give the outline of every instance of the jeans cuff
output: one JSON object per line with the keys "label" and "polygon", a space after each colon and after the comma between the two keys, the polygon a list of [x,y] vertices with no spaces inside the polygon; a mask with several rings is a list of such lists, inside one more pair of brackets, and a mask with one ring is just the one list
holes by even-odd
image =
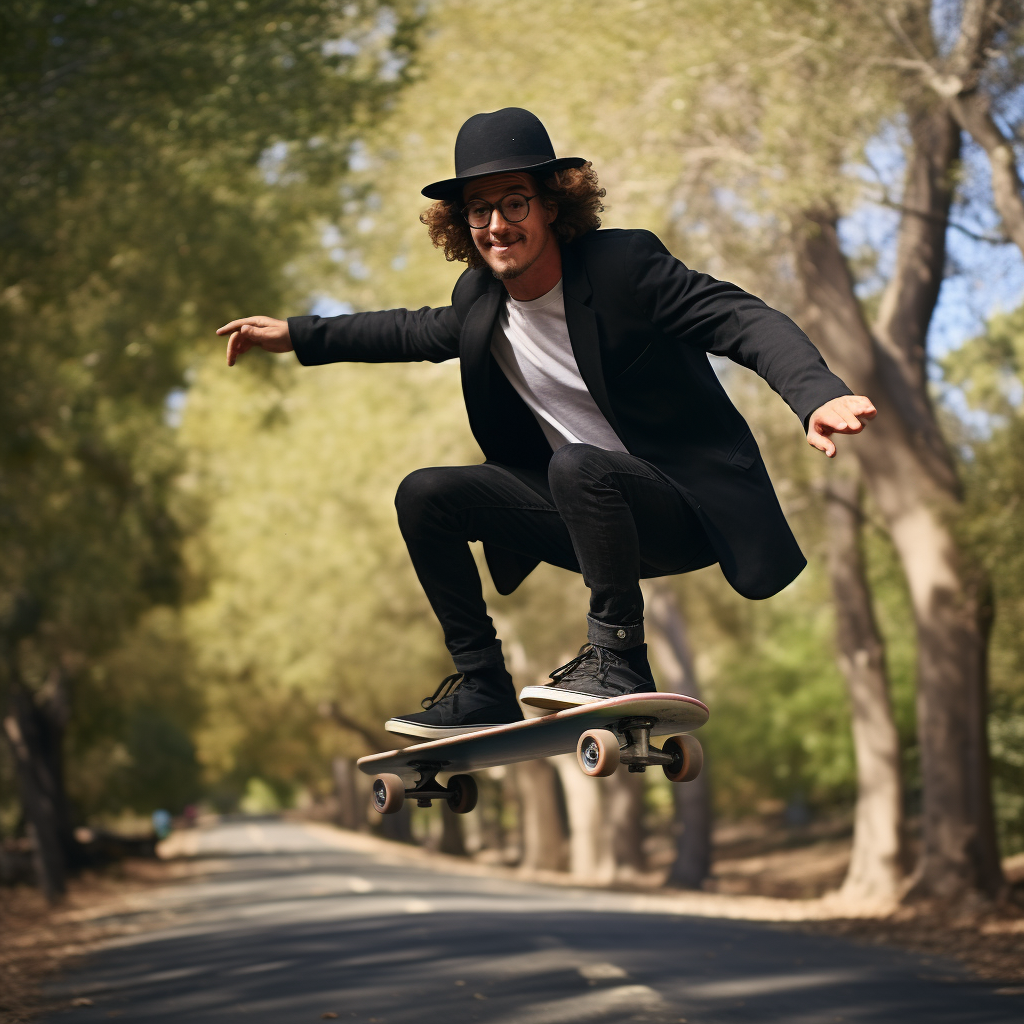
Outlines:
{"label": "jeans cuff", "polygon": [[588,633],[587,638],[590,643],[614,650],[625,650],[636,646],[644,642],[644,625],[642,620],[633,624],[623,625],[615,625],[601,622],[588,615]]}
{"label": "jeans cuff", "polygon": [[497,640],[492,646],[480,650],[451,655],[457,672],[467,673],[505,664],[501,648],[501,641]]}

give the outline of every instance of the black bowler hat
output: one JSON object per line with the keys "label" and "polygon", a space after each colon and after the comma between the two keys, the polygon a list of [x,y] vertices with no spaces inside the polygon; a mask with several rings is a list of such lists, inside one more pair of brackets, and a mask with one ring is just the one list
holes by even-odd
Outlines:
{"label": "black bowler hat", "polygon": [[523,108],[507,107],[494,112],[477,114],[468,119],[459,131],[455,146],[455,177],[430,184],[422,190],[422,195],[435,200],[458,199],[465,184],[474,179],[497,173],[524,171],[541,178],[568,167],[580,167],[587,162],[581,158],[556,158],[548,133],[537,116]]}

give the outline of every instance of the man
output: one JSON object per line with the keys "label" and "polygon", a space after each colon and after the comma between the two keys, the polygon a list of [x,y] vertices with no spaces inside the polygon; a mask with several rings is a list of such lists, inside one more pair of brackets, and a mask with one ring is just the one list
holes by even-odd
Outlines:
{"label": "man", "polygon": [[467,542],[480,539],[497,591],[508,595],[541,560],[581,573],[591,592],[587,644],[544,685],[525,687],[522,701],[553,710],[655,688],[644,641],[641,579],[690,571],[717,562],[731,585],[747,598],[764,599],[784,588],[806,564],[780,508],[753,436],[716,377],[706,354],[725,355],[762,375],[803,421],[810,445],[833,457],[832,433],[858,433],[876,409],[831,373],[812,344],[792,321],[739,288],[686,268],[649,231],[597,230],[604,192],[586,160],[556,157],[545,128],[533,114],[518,107],[473,116],[461,128],[455,146],[456,176],[422,189],[435,202],[421,218],[447,258],[468,262],[447,308],[381,311],[333,317],[245,318],[226,324],[228,365],[254,345],[276,353],[294,349],[300,362],[444,360],[459,356],[469,423],[488,461],[481,465],[417,470],[401,483],[396,499],[399,523],[420,582],[441,624],[456,669],[417,712],[388,721],[386,729],[429,739],[522,719]]}

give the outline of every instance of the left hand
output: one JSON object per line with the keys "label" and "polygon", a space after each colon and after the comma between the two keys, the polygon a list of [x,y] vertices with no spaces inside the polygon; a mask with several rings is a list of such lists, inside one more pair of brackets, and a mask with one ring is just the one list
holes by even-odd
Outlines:
{"label": "left hand", "polygon": [[807,440],[810,445],[825,453],[828,458],[835,457],[837,450],[830,436],[834,433],[853,434],[861,432],[864,427],[863,421],[874,418],[878,412],[866,396],[842,396],[830,401],[813,412],[808,421]]}

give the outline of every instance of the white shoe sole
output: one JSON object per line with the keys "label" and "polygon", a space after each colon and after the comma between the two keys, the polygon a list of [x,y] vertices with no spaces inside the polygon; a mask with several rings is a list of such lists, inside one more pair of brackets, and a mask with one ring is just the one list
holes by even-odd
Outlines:
{"label": "white shoe sole", "polygon": [[390,719],[384,724],[385,731],[414,738],[427,739],[440,739],[499,727],[499,725],[511,723],[481,724],[458,727],[430,726],[411,723],[398,719]]}
{"label": "white shoe sole", "polygon": [[542,685],[525,686],[518,697],[522,703],[536,707],[553,710],[562,710],[598,702],[605,698],[600,698],[590,694]]}

